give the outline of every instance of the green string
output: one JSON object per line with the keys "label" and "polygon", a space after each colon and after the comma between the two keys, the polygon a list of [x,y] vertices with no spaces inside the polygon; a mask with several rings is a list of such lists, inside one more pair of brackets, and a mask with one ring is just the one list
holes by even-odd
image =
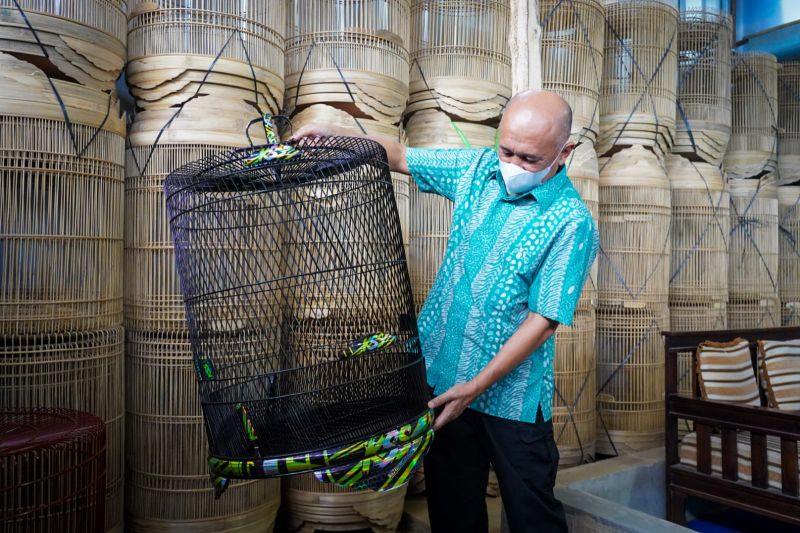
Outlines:
{"label": "green string", "polygon": [[461,130],[456,124],[456,123],[451,120],[451,125],[452,127],[460,137],[466,148],[471,148],[471,145],[469,141],[465,135]]}

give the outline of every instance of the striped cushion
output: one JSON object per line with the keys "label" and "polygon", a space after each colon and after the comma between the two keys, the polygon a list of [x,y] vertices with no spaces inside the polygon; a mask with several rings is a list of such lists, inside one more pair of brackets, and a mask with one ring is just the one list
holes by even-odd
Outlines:
{"label": "striped cushion", "polygon": [[[781,443],[779,437],[767,436],[767,460],[768,486],[780,490],[782,486],[781,453]],[[737,433],[738,478],[745,482],[752,482],[750,433],[741,431]],[[696,433],[690,433],[685,436],[679,447],[679,457],[682,464],[697,468],[697,444]],[[712,474],[721,476],[722,470],[721,437],[717,435],[711,435],[711,462]]]}
{"label": "striped cushion", "polygon": [[709,400],[720,401],[744,405],[760,406],[760,397],[755,375],[752,365],[748,341],[738,338],[729,343],[704,342],[698,346],[697,355],[697,370],[698,380],[703,398]]}
{"label": "striped cushion", "polygon": [[759,363],[766,387],[770,407],[786,410],[800,411],[800,338],[786,341],[759,341]]}

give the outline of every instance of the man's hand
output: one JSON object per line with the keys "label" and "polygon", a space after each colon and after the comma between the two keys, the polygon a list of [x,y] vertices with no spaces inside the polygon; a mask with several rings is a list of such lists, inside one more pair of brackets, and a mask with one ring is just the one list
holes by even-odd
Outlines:
{"label": "man's hand", "polygon": [[301,127],[290,137],[289,141],[299,141],[306,138],[339,137],[361,137],[362,135],[357,129],[338,126],[321,123],[316,124],[309,124]]}
{"label": "man's hand", "polygon": [[435,418],[433,430],[437,430],[453,420],[459,417],[464,411],[480,393],[478,388],[472,381],[467,383],[457,384],[442,394],[432,399],[428,404],[429,408],[434,409],[444,405],[443,411]]}

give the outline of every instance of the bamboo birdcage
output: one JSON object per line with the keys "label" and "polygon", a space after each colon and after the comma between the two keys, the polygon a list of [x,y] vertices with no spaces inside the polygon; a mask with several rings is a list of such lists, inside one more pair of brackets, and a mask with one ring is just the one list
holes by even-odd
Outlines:
{"label": "bamboo birdcage", "polygon": [[617,305],[623,301],[667,304],[669,290],[671,201],[669,180],[656,155],[641,146],[635,146],[619,152],[601,166],[600,178],[599,232],[602,252],[599,257],[598,288],[598,301],[600,305],[607,304]]}
{"label": "bamboo birdcage", "polygon": [[780,301],[778,285],[779,265],[779,214],[777,193],[772,176],[768,175],[761,179],[738,179],[729,181],[731,205],[731,232],[729,242],[729,287],[728,324],[729,328],[777,327],[781,321]]}
{"label": "bamboo birdcage", "polygon": [[[409,232],[411,245],[408,260],[416,309],[420,311],[432,286],[445,252],[449,238],[453,207],[452,201],[435,194],[422,193],[412,181],[410,185],[410,205]],[[494,146],[496,130],[488,126],[466,122],[451,122],[450,118],[440,111],[429,109],[414,113],[408,120],[405,130],[409,147],[425,148],[461,148]]]}
{"label": "bamboo birdcage", "polygon": [[[314,104],[304,109],[291,118],[293,130],[297,130],[306,125],[334,125],[352,129],[357,132],[361,127],[368,135],[379,135],[392,138],[404,144],[403,137],[399,126],[370,119],[357,119],[346,112],[325,104]],[[406,257],[410,252],[409,219],[409,210],[410,180],[409,176],[396,172],[391,173],[395,197],[398,209]]]}
{"label": "bamboo birdcage", "polygon": [[122,526],[123,513],[124,453],[124,394],[123,367],[124,333],[121,326],[109,329],[90,331],[78,331],[37,335],[8,335],[3,337],[0,349],[0,405],[11,409],[48,407],[78,409],[102,418],[106,425],[106,505],[105,518],[106,530]]}
{"label": "bamboo birdcage", "polygon": [[672,210],[672,247],[669,292],[670,306],[718,304],[728,302],[728,238],[730,231],[730,200],[721,171],[716,166],[702,162],[694,162],[677,155],[669,155],[666,160],[666,168],[671,188]]}
{"label": "bamboo birdcage", "polygon": [[[580,143],[574,150],[566,162],[567,175],[589,210],[596,224],[599,214],[599,170],[597,157],[592,145],[588,143]],[[591,268],[587,281],[584,287],[578,304],[579,308],[595,307],[597,300],[597,286],[598,264],[596,260]]]}
{"label": "bamboo birdcage", "polygon": [[409,47],[411,53],[410,94],[406,113],[410,114],[424,109],[437,109],[460,119],[478,122],[497,121],[511,94],[511,57],[508,49],[507,36],[510,29],[509,0],[413,0],[411,8],[411,35]]}
{"label": "bamboo birdcage", "polygon": [[409,0],[291,0],[288,4],[288,19],[286,41],[286,103],[290,110],[316,103],[327,103],[344,109],[354,115],[394,124],[399,122],[408,97],[409,59],[407,44],[409,40]]}
{"label": "bamboo birdcage", "polygon": [[313,533],[318,530],[329,531],[343,531],[370,530],[376,533],[395,533],[402,517],[407,486],[383,493],[364,491],[355,492],[328,484],[323,485],[312,475],[302,475],[288,478],[284,482],[284,494],[288,525],[291,530],[300,533]]}
{"label": "bamboo birdcage", "polygon": [[800,181],[800,61],[791,61],[782,64],[778,75],[778,124],[779,130],[778,153],[778,164],[781,183],[790,184]]}
{"label": "bamboo birdcage", "polygon": [[649,146],[661,157],[670,151],[674,139],[676,110],[678,30],[678,12],[675,0],[605,0],[607,26],[605,34],[604,65],[600,102],[600,128],[596,148],[599,155],[605,155],[620,146],[640,145]]}
{"label": "bamboo birdcage", "polygon": [[602,0],[573,0],[569,2],[554,0],[540,0],[539,5],[539,17],[542,28],[542,88],[560,94],[573,109],[572,138],[576,141],[588,140],[593,143],[597,138],[600,114],[599,102],[603,63],[604,20],[605,12]]}
{"label": "bamboo birdcage", "polygon": [[[51,0],[22,0],[18,2],[21,13],[13,0],[0,0],[0,51],[27,57],[50,71],[57,71],[78,83],[98,90],[112,90],[126,59],[126,22],[124,2],[120,0],[103,0],[55,2]],[[31,31],[27,24],[26,18],[35,31]]]}
{"label": "bamboo birdcage", "polygon": [[800,325],[800,186],[784,186],[778,188],[780,241],[779,250],[779,282],[782,317],[781,326]]}
{"label": "bamboo birdcage", "polygon": [[664,424],[664,354],[661,333],[669,328],[669,310],[666,303],[625,302],[620,305],[599,305],[597,311],[597,403],[598,409],[597,452],[608,455],[624,454],[656,447],[663,443]]}
{"label": "bamboo birdcage", "polygon": [[[122,203],[124,148],[124,122],[116,116],[117,103],[111,97],[97,90],[54,79],[72,123],[68,126],[43,72],[24,61],[0,52],[0,154],[3,158],[3,180],[0,184],[0,239],[5,240],[4,253],[0,254],[0,334],[5,335],[106,328],[122,322]],[[103,120],[110,105],[110,115]]]}
{"label": "bamboo birdcage", "polygon": [[257,102],[262,110],[277,113],[283,103],[285,3],[281,2],[262,2],[255,0],[193,0],[186,2],[136,0],[131,7],[129,17],[127,81],[139,107],[147,109],[164,109],[189,100],[203,81],[202,94],[214,96],[214,100],[236,100]]}
{"label": "bamboo birdcage", "polygon": [[690,9],[681,11],[678,38],[679,68],[676,126],[676,134],[672,152],[696,157],[716,165],[721,164],[731,136],[731,50],[733,35],[732,18],[729,13],[710,9]]}
{"label": "bamboo birdcage", "polygon": [[729,249],[729,293],[730,301],[748,301],[765,299],[778,301],[779,229],[779,215],[777,190],[770,175],[762,179],[730,180],[729,185],[731,208],[731,225]]}
{"label": "bamboo birdcage", "polygon": [[775,171],[777,167],[776,153],[777,149],[777,95],[777,73],[779,65],[774,55],[758,52],[735,52],[733,56],[732,83],[732,128],[730,144],[724,159],[724,168],[731,179],[760,177],[766,173]]}
{"label": "bamboo birdcage", "polygon": [[5,533],[88,531],[102,531],[104,526],[105,470],[106,436],[103,420],[84,412],[66,409],[33,409],[13,410],[3,407],[0,411],[0,471],[0,521]]}
{"label": "bamboo birdcage", "polygon": [[560,456],[559,467],[565,467],[577,465],[594,457],[596,434],[596,404],[595,311],[593,307],[583,307],[576,310],[573,323],[571,327],[561,326],[557,331],[555,343],[554,375],[557,392],[553,399],[553,429]]}
{"label": "bamboo birdcage", "polygon": [[126,503],[129,529],[135,531],[200,530],[208,531],[233,530],[244,527],[260,530],[272,530],[280,501],[280,483],[276,480],[255,480],[233,481],[226,497],[215,501],[213,487],[209,480],[207,457],[208,447],[197,392],[197,377],[187,332],[143,332],[128,330],[126,346],[126,409],[127,471]]}

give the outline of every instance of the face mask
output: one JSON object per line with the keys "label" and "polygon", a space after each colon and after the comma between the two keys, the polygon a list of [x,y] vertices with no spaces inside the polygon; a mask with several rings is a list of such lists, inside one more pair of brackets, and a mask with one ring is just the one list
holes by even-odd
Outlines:
{"label": "face mask", "polygon": [[537,171],[528,171],[517,165],[500,160],[499,165],[500,171],[507,191],[512,194],[521,194],[529,191],[536,186],[540,185],[558,159],[560,155],[567,143],[565,143],[559,151],[557,156],[548,166],[541,170]]}

